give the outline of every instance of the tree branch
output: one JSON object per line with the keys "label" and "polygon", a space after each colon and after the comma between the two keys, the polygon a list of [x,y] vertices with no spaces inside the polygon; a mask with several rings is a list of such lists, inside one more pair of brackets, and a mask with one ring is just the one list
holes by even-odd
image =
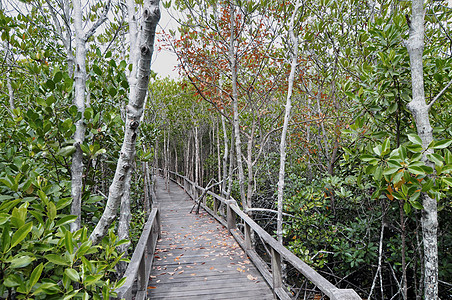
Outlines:
{"label": "tree branch", "polygon": [[430,103],[429,105],[428,103],[428,111],[430,110],[433,105],[446,91],[452,84],[452,79],[439,93]]}
{"label": "tree branch", "polygon": [[84,41],[86,42],[95,32],[99,26],[103,24],[107,19],[107,15],[111,5],[111,0],[108,0],[107,4],[105,5],[104,10],[102,14],[89,30],[86,33],[84,37]]}

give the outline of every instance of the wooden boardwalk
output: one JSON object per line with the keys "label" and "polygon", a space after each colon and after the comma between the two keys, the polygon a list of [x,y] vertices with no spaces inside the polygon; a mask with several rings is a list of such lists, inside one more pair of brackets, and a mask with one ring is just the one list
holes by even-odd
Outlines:
{"label": "wooden boardwalk", "polygon": [[158,243],[148,289],[148,298],[153,299],[258,299],[274,299],[272,291],[260,274],[237,243],[224,227],[204,212],[198,215],[189,213],[194,202],[177,184],[170,182],[170,192],[164,189],[165,185],[162,177],[157,177],[157,196],[161,210],[162,230],[161,238]]}

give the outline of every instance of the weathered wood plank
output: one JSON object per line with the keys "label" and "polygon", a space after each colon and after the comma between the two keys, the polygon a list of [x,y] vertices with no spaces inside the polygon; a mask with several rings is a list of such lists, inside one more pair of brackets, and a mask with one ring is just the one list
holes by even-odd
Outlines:
{"label": "weathered wood plank", "polygon": [[157,195],[161,209],[161,216],[162,228],[161,235],[154,258],[154,262],[149,284],[148,295],[149,299],[232,299],[239,295],[244,299],[273,299],[273,293],[268,285],[238,244],[229,234],[228,230],[204,213],[197,215],[188,213],[194,203],[187,194],[174,183],[171,183],[169,196],[159,198],[159,194],[168,194],[163,188],[162,184],[157,184]]}

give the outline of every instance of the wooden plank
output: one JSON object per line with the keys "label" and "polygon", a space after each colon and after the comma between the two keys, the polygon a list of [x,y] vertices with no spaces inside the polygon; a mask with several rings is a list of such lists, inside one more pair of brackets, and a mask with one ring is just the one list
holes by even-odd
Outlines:
{"label": "wooden plank", "polygon": [[[236,298],[237,290],[243,290],[244,299],[252,299],[256,296],[263,299],[273,299],[273,293],[263,278],[248,257],[225,228],[212,219],[205,212],[198,215],[188,213],[193,203],[187,194],[172,183],[170,187],[170,197],[158,200],[161,205],[162,224],[161,239],[158,243],[147,296],[152,299],[227,299]],[[164,193],[159,184],[157,193]],[[186,205],[187,201],[191,205]]]}

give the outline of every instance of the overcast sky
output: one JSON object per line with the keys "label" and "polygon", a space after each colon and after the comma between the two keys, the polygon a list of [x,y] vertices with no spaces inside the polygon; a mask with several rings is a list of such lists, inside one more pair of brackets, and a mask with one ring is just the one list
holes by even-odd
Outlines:
{"label": "overcast sky", "polygon": [[[167,77],[174,78],[178,78],[178,72],[174,70],[177,63],[177,59],[175,54],[165,50],[158,52],[158,43],[156,39],[155,44],[155,50],[153,57],[153,61],[151,67],[151,69],[155,72],[162,78]],[[161,5],[161,18],[159,22],[159,26],[157,29],[158,32],[162,31],[162,27],[167,33],[169,29],[176,30],[177,23],[169,15],[167,10]]]}

